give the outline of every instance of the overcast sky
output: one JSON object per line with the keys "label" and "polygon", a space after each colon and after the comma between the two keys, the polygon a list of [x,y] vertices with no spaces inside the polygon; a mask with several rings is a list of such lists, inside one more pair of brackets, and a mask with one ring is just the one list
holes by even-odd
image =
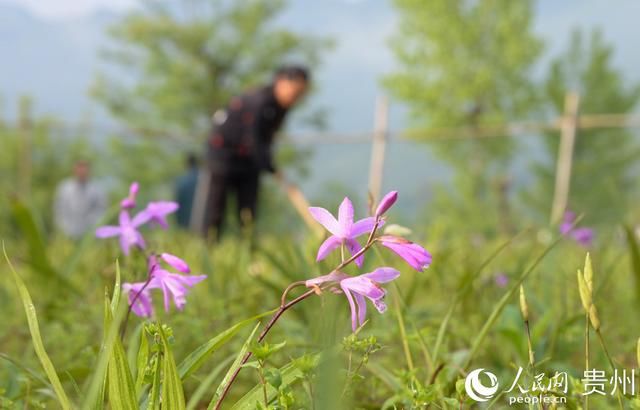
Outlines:
{"label": "overcast sky", "polygon": [[[313,96],[318,105],[335,107],[331,114],[331,128],[351,132],[368,130],[373,122],[373,103],[376,95],[384,92],[379,85],[380,76],[394,68],[395,60],[387,45],[387,38],[393,33],[396,21],[390,0],[289,0],[290,6],[282,17],[282,22],[293,29],[312,32],[322,36],[327,35],[336,39],[339,45],[327,56],[320,70],[314,74],[321,90]],[[640,57],[635,40],[640,38],[640,26],[637,21],[640,14],[640,0],[539,0],[536,4],[535,32],[545,41],[546,58],[556,55],[565,48],[572,28],[578,26],[585,28],[598,26],[603,29],[606,40],[615,46],[614,62],[629,79],[640,80]],[[64,24],[64,20],[84,17],[99,10],[122,12],[133,6],[141,0],[0,0],[0,4],[16,4],[27,9],[40,18]],[[16,75],[12,82],[24,82],[21,92],[35,95],[39,101],[45,100],[38,93],[45,94],[33,84],[34,72],[23,76]],[[391,128],[402,128],[403,116],[392,113]],[[353,8],[349,14],[341,6]],[[48,111],[45,102],[39,104]],[[350,93],[339,92],[348,88]],[[26,68],[18,66],[20,73]],[[352,83],[354,78],[358,79],[357,84]],[[83,106],[81,99],[77,106]],[[79,35],[86,36],[83,30]],[[186,2],[197,0],[179,0]]]}

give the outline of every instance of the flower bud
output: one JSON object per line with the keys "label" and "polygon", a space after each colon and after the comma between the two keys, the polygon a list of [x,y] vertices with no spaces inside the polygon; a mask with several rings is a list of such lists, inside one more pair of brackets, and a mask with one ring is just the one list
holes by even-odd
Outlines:
{"label": "flower bud", "polygon": [[589,318],[591,323],[593,327],[596,332],[599,331],[600,327],[600,322],[596,307],[593,303],[590,307],[589,314]]}
{"label": "flower bud", "polygon": [[588,288],[584,279],[582,272],[578,269],[577,274],[578,284],[580,297],[582,305],[585,310],[585,312],[589,312],[589,307],[592,303],[591,293]]}
{"label": "flower bud", "polygon": [[529,314],[528,307],[525,295],[524,289],[522,285],[520,285],[520,296],[519,300],[520,304],[520,308],[523,319],[526,323],[529,319]]}
{"label": "flower bud", "polygon": [[398,191],[391,191],[383,197],[378,206],[375,213],[375,217],[380,217],[389,210],[397,200],[398,196]]}

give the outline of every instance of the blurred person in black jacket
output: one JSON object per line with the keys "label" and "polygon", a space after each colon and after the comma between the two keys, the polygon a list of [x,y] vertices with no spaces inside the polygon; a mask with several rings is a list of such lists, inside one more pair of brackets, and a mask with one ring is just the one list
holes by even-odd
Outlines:
{"label": "blurred person in black jacket", "polygon": [[207,163],[210,179],[203,224],[205,237],[213,228],[216,239],[219,238],[222,229],[227,199],[231,194],[235,195],[237,210],[241,225],[245,227],[252,223],[256,214],[260,174],[265,171],[280,177],[273,160],[272,149],[275,134],[280,128],[288,111],[301,100],[308,88],[310,80],[308,70],[300,66],[285,66],[276,71],[272,83],[263,87],[233,98],[226,109],[218,110],[213,117],[214,126],[207,145]]}

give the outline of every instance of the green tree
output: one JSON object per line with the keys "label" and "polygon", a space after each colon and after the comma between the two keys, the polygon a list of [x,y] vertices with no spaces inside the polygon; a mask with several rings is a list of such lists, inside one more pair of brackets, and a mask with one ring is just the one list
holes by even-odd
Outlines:
{"label": "green tree", "polygon": [[274,69],[285,61],[301,61],[312,65],[317,63],[319,54],[328,41],[303,35],[276,26],[273,21],[285,7],[284,0],[251,0],[247,1],[201,0],[178,2],[167,0],[148,0],[143,2],[140,10],[134,11],[110,30],[116,47],[105,51],[105,57],[131,75],[124,82],[104,75],[99,78],[94,88],[95,94],[117,118],[138,129],[161,129],[168,132],[201,134],[209,129],[211,114],[218,108],[225,105],[231,96],[268,79]]}
{"label": "green tree", "polygon": [[59,122],[50,117],[34,116],[33,111],[33,103],[30,97],[24,96],[19,99],[17,124],[0,123],[0,143],[3,148],[0,152],[0,174],[4,176],[0,181],[0,190],[3,194],[0,200],[0,234],[10,237],[17,234],[15,221],[11,211],[11,201],[14,197],[19,198],[32,208],[43,231],[51,231],[53,227],[52,206],[58,182],[71,175],[75,161],[82,159],[98,159],[92,162],[92,169],[100,168],[102,156],[97,155],[95,150],[88,138],[83,137],[80,130],[61,133]]}
{"label": "green tree", "polygon": [[[390,44],[400,65],[398,71],[386,77],[383,82],[394,96],[409,107],[416,130],[410,134],[421,140],[420,131],[443,127],[467,127],[472,130],[476,127],[500,124],[522,118],[536,107],[535,89],[529,72],[541,53],[542,43],[532,32],[532,1],[410,0],[393,0],[400,17],[396,34]],[[499,210],[505,194],[504,185],[496,177],[505,174],[514,146],[513,140],[502,138],[494,139],[474,138],[465,140],[454,139],[432,144],[438,155],[450,164],[456,172],[457,193],[463,197],[450,202],[463,212],[478,212],[478,206],[483,202],[489,211]]]}
{"label": "green tree", "polygon": [[[640,144],[630,130],[614,129],[578,130],[574,153],[569,208],[580,213],[585,213],[588,221],[609,222],[620,221],[628,210],[637,193],[636,185],[637,171],[636,159],[640,153]],[[629,82],[613,64],[613,47],[606,43],[600,30],[595,29],[589,34],[574,29],[568,49],[552,62],[545,84],[545,90],[549,109],[556,117],[562,114],[566,91],[576,91],[580,96],[580,114],[623,114],[633,110],[640,98],[640,84]],[[534,165],[537,184],[526,198],[526,202],[544,218],[548,218],[554,190],[553,185],[559,140],[558,133],[545,136],[544,143],[546,159]]]}

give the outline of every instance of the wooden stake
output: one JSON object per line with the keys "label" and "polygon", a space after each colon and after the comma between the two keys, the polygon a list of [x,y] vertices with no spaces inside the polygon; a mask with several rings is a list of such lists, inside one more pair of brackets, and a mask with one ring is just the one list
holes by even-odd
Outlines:
{"label": "wooden stake", "polygon": [[376,110],[374,122],[374,129],[372,145],[369,180],[369,191],[375,204],[379,199],[380,201],[383,175],[384,171],[384,161],[388,128],[388,99],[384,96],[378,96],[376,103]]}
{"label": "wooden stake", "polygon": [[551,224],[559,223],[567,207],[570,189],[573,154],[578,123],[579,99],[579,95],[574,92],[568,92],[565,97],[564,115],[562,119],[560,140],[557,163],[555,185],[551,214]]}

